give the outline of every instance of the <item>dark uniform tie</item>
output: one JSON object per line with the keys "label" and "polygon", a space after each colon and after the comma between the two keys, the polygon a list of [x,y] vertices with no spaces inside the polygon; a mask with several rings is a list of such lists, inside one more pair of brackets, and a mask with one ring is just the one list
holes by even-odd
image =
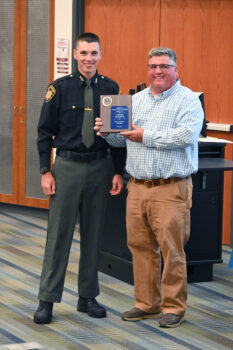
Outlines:
{"label": "dark uniform tie", "polygon": [[84,145],[88,148],[94,143],[94,139],[93,120],[93,114],[94,116],[93,109],[93,91],[91,85],[91,80],[86,80],[86,86],[84,92],[84,115],[82,127],[82,141]]}

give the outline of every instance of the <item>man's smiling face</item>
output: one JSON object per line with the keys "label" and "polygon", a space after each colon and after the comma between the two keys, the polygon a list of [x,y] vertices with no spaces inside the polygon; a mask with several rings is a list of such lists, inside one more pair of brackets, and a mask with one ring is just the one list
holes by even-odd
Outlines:
{"label": "man's smiling face", "polygon": [[[178,68],[170,58],[170,57],[166,55],[163,55],[159,56],[152,56],[149,60],[148,79],[151,85],[152,91],[153,94],[156,95],[172,87],[175,83],[177,79],[178,75]],[[170,66],[164,69],[158,66],[155,68],[150,68],[151,66],[156,65],[163,65],[163,64],[167,65],[171,65]]]}
{"label": "man's smiling face", "polygon": [[89,79],[95,75],[99,61],[101,58],[101,50],[99,44],[100,43],[94,42],[89,43],[85,41],[79,41],[76,48],[73,52],[74,56],[78,63],[78,68],[80,72],[81,73],[88,79]]}

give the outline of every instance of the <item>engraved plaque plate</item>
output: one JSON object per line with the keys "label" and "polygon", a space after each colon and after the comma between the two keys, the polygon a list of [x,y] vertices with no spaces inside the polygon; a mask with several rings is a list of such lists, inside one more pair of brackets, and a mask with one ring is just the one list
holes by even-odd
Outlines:
{"label": "engraved plaque plate", "polygon": [[111,133],[115,132],[128,131],[132,129],[132,95],[100,95],[100,114],[101,120],[103,124],[100,128],[100,132],[106,132]]}

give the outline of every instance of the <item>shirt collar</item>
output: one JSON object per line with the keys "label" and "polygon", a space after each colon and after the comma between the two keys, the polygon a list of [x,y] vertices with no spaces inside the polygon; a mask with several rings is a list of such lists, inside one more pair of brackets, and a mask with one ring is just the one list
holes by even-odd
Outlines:
{"label": "shirt collar", "polygon": [[[79,83],[79,87],[80,86],[86,85],[86,81],[87,79],[78,71],[77,70],[77,75]],[[91,83],[92,85],[96,85],[98,81],[98,75],[99,77],[97,70],[96,73],[91,79]]]}

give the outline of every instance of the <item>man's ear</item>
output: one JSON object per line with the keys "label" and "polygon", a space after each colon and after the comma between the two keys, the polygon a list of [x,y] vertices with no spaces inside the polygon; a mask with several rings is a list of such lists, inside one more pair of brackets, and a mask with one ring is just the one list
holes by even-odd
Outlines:
{"label": "man's ear", "polygon": [[76,49],[73,49],[73,56],[76,61],[77,59],[77,53]]}

